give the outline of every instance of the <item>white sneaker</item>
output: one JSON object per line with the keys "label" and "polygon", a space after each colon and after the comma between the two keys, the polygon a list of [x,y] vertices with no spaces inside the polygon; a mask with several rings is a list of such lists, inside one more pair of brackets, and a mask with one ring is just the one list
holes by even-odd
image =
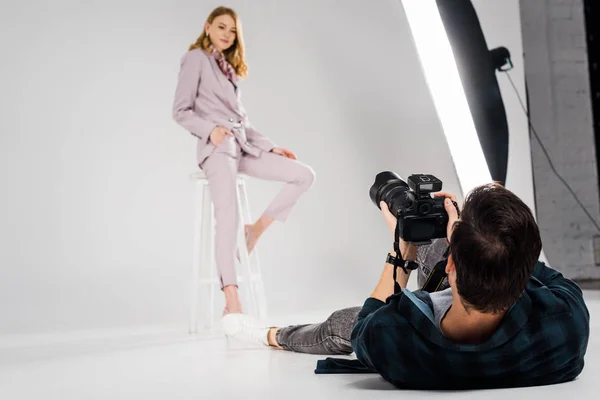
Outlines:
{"label": "white sneaker", "polygon": [[265,346],[269,346],[268,339],[268,333],[270,328],[260,322],[251,316],[243,314],[227,314],[221,319],[222,326],[226,336],[242,343],[253,344],[261,344]]}

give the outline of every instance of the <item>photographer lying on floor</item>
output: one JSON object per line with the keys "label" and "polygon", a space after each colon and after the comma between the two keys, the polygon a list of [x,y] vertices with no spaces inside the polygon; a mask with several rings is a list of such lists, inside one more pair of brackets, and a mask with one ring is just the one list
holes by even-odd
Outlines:
{"label": "photographer lying on floor", "polygon": [[[269,328],[255,322],[248,316],[223,321],[227,335],[240,340],[256,339],[267,345],[292,351],[317,354],[350,354],[353,350],[365,372],[376,372],[399,388],[432,389],[463,389],[513,387],[550,384],[572,380],[582,371],[589,335],[589,314],[580,289],[576,284],[538,260],[542,246],[538,228],[530,209],[514,194],[498,184],[488,184],[476,188],[468,194],[459,217],[454,196],[444,193],[435,194],[445,198],[443,205],[447,214],[447,239],[436,240],[429,246],[416,247],[401,240],[399,247],[403,259],[420,263],[419,270],[430,269],[449,251],[445,268],[449,288],[432,293],[405,289],[410,270],[394,268],[396,253],[391,251],[378,284],[362,308],[352,308],[336,311],[322,324]],[[390,231],[395,232],[397,221],[383,200],[380,205]],[[321,366],[333,372],[346,361],[327,359]],[[395,281],[402,287],[401,293],[395,293]],[[394,279],[394,270],[398,271],[398,278]]]}

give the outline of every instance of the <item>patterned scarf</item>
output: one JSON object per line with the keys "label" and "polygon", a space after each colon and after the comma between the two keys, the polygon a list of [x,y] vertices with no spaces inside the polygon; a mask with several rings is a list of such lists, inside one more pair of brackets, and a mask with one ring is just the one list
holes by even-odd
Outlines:
{"label": "patterned scarf", "polygon": [[216,60],[219,67],[225,76],[234,83],[238,81],[238,77],[235,71],[232,66],[225,58],[223,54],[218,52],[219,51],[213,50],[212,55]]}

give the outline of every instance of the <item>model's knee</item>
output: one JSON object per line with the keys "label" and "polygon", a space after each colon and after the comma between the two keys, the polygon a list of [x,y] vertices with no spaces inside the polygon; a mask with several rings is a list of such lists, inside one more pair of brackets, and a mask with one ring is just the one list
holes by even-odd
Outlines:
{"label": "model's knee", "polygon": [[297,179],[301,186],[307,190],[314,184],[316,177],[314,170],[309,166],[303,166],[303,167],[298,174],[298,175]]}

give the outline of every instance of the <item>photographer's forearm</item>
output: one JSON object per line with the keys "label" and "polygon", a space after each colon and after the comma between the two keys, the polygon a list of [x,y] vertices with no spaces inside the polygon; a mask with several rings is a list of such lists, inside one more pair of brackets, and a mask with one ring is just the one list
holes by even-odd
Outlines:
{"label": "photographer's forearm", "polygon": [[[383,301],[384,303],[388,297],[394,294],[394,290],[393,271],[394,267],[392,264],[386,263],[378,284],[372,293],[370,297]],[[414,261],[416,257],[416,247],[411,244],[407,244],[401,241],[401,248],[403,259],[409,261]],[[410,274],[410,269],[407,275],[400,267],[397,272],[397,282],[403,290],[407,285]],[[393,256],[397,256],[393,249],[390,253]]]}
{"label": "photographer's forearm", "polygon": [[401,288],[402,289],[406,288],[406,287],[408,283],[411,271],[412,270],[407,270],[408,273],[406,273],[400,268],[397,272],[397,279],[396,279],[398,283]]}

